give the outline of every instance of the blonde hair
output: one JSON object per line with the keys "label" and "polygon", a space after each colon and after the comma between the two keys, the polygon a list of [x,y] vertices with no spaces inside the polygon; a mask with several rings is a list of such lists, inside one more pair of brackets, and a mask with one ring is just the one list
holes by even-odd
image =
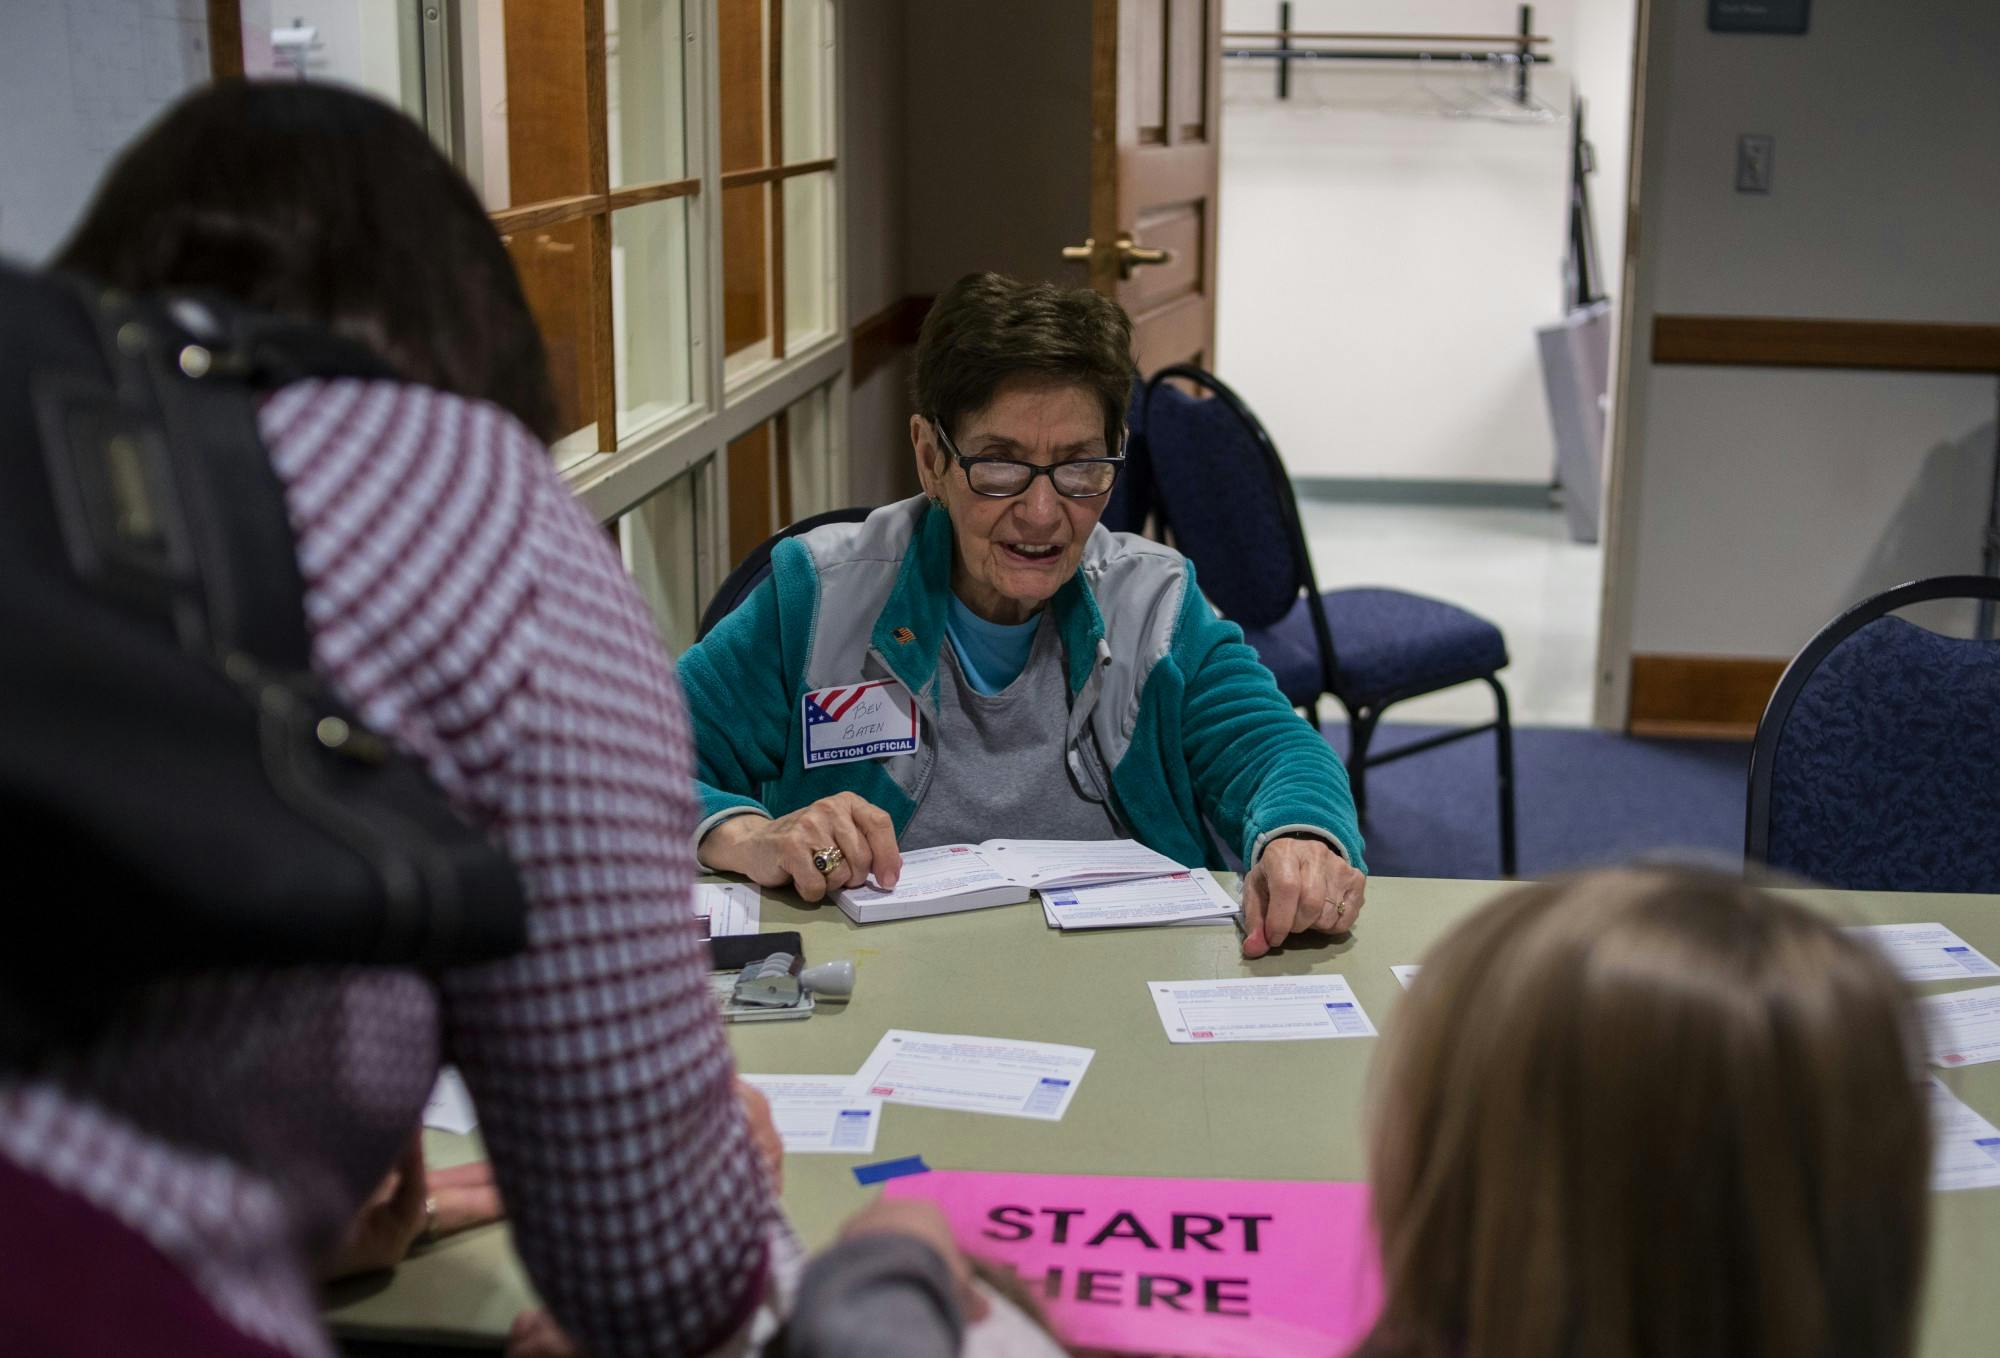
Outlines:
{"label": "blonde hair", "polygon": [[1910,1352],[1928,1209],[1929,1131],[1906,989],[1880,958],[1805,907],[1720,875],[1628,869],[1527,886],[1494,902],[1431,950],[1381,1053],[1371,1175],[1386,1278],[1386,1309],[1361,1354],[1378,1358],[1897,1358]]}

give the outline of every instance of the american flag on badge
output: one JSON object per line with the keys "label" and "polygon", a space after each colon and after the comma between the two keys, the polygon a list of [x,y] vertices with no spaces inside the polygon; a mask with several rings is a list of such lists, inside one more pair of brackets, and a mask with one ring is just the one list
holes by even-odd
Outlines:
{"label": "american flag on badge", "polygon": [[846,714],[872,685],[865,684],[839,687],[810,692],[806,696],[806,714],[808,725],[818,725],[837,720]]}

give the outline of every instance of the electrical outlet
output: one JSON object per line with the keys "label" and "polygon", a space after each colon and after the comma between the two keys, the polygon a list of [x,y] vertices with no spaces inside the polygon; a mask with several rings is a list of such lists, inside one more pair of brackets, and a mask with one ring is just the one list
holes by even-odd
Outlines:
{"label": "electrical outlet", "polygon": [[1774,143],[1772,135],[1744,134],[1739,137],[1737,152],[1735,188],[1740,193],[1767,194],[1771,192]]}

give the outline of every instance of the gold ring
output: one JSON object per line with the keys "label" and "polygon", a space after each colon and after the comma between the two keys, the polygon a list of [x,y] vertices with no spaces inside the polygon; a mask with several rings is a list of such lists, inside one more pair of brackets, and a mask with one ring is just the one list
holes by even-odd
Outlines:
{"label": "gold ring", "polygon": [[827,875],[831,870],[844,862],[844,852],[837,846],[828,846],[813,850],[811,859],[814,869],[822,875]]}

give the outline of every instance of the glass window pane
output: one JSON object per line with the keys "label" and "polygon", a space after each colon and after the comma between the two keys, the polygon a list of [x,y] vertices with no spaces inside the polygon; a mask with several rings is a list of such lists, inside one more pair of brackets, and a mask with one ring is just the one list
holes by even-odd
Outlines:
{"label": "glass window pane", "polygon": [[768,0],[715,0],[718,29],[721,165],[723,173],[769,165],[766,127],[769,111],[768,81],[769,64],[765,39]]}
{"label": "glass window pane", "polygon": [[665,200],[619,211],[612,217],[612,267],[616,387],[619,408],[617,433],[620,443],[697,405],[698,367],[692,361],[691,317],[693,312],[688,231],[691,197]]}
{"label": "glass window pane", "polygon": [[727,372],[736,372],[769,359],[773,353],[772,338],[768,216],[769,186],[760,184],[726,190],[722,193],[724,317],[724,349]]}
{"label": "glass window pane", "polygon": [[693,644],[702,606],[700,565],[707,516],[702,507],[706,492],[707,462],[674,479],[619,520],[620,548],[627,568],[653,612],[660,635],[668,647],[677,653]]}
{"label": "glass window pane", "polygon": [[838,474],[833,443],[831,386],[820,387],[786,408],[780,421],[785,462],[780,476],[788,491],[785,517],[790,523],[846,504],[845,478]]}
{"label": "glass window pane", "polygon": [[688,177],[684,121],[684,65],[689,45],[681,0],[605,0],[610,185],[614,188]]}
{"label": "glass window pane", "polygon": [[397,107],[421,123],[424,118],[420,21],[418,6],[396,0],[245,0],[240,7],[245,75],[250,77],[321,80],[360,88]]}
{"label": "glass window pane", "polygon": [[834,54],[834,25],[830,0],[782,0],[781,62],[782,158],[787,164],[834,157],[833,116],[830,95]]}
{"label": "glass window pane", "polygon": [[553,226],[532,228],[502,237],[542,333],[560,419],[559,454],[578,448],[585,452],[597,451],[593,404],[596,355],[591,300],[593,295],[592,236],[590,219],[585,218]]}
{"label": "glass window pane", "polygon": [[490,211],[589,192],[583,0],[466,0],[458,6],[462,124],[466,148],[464,168]]}
{"label": "glass window pane", "polygon": [[811,343],[834,332],[833,205],[832,171],[793,177],[782,181],[784,224],[784,261],[785,347],[787,356],[798,352]]}

